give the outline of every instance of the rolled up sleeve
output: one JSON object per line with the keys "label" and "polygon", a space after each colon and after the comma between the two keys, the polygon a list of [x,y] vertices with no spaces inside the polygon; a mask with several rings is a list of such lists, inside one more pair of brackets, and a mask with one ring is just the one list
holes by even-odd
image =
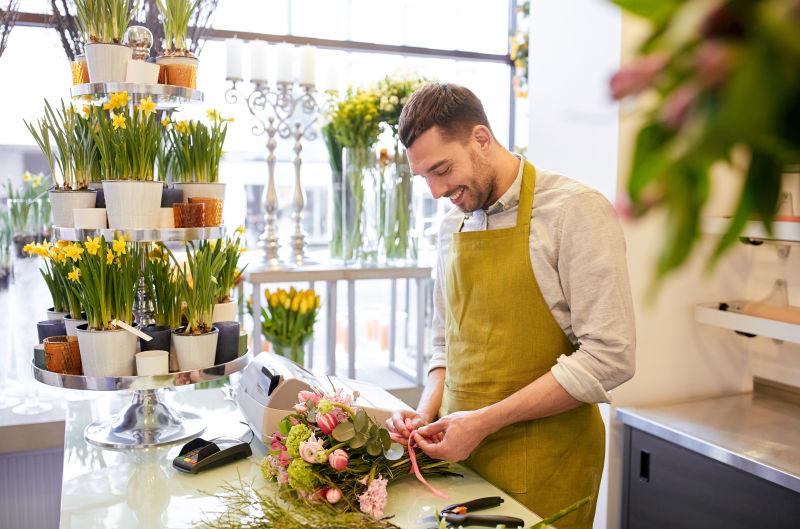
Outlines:
{"label": "rolled up sleeve", "polygon": [[635,370],[635,349],[636,343],[634,314],[628,274],[624,236],[612,206],[603,196],[595,192],[579,193],[571,198],[564,209],[558,248],[558,273],[571,320],[571,331],[578,343],[578,349],[570,355],[562,355],[551,371],[556,380],[576,399],[587,403],[610,402],[609,391],[631,378]]}

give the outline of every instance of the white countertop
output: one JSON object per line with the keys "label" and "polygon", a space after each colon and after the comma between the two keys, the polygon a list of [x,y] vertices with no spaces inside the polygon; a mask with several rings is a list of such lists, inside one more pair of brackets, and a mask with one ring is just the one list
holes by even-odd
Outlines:
{"label": "white countertop", "polygon": [[[65,450],[61,510],[61,528],[69,529],[115,528],[173,528],[192,527],[207,514],[220,510],[221,502],[214,496],[226,482],[236,484],[239,475],[245,481],[254,482],[257,488],[276,486],[263,481],[258,464],[266,450],[259,441],[252,442],[253,457],[195,475],[180,473],[170,464],[180,449],[180,445],[156,449],[127,452],[118,452],[100,449],[86,443],[82,432],[88,423],[117,409],[130,396],[125,392],[110,393],[105,398],[68,402],[65,436]],[[479,512],[483,514],[494,513],[520,517],[529,525],[538,522],[540,518],[504,493],[469,470],[464,469],[464,478],[448,477],[431,479],[432,484],[449,494],[448,501],[436,498],[411,476],[393,485],[389,489],[390,499],[386,514],[394,514],[393,523],[405,528],[426,529],[436,524],[417,522],[447,504],[488,496],[502,496],[505,500],[503,507]],[[203,416],[208,424],[203,439],[211,439],[219,435],[241,437],[248,431],[234,402],[225,399],[223,390],[218,388],[174,392],[168,398],[174,397],[175,405]]]}

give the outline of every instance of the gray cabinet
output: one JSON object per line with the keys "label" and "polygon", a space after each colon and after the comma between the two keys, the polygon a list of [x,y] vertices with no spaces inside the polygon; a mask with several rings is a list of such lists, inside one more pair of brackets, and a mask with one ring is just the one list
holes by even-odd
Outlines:
{"label": "gray cabinet", "polygon": [[625,448],[622,529],[751,529],[758,528],[781,529],[800,529],[800,494],[631,427],[625,426]]}

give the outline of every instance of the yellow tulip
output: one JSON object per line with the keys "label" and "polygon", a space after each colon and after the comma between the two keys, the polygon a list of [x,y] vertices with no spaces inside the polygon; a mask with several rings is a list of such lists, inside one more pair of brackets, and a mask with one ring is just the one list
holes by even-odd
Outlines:
{"label": "yellow tulip", "polygon": [[279,299],[277,294],[272,294],[269,298],[269,302],[270,306],[274,308],[277,307],[278,303],[279,303]]}
{"label": "yellow tulip", "polygon": [[294,297],[297,293],[297,292],[294,287],[291,287],[289,292],[289,296],[292,297]]}
{"label": "yellow tulip", "polygon": [[287,310],[289,310],[291,306],[290,300],[288,298],[283,301],[283,308]]}
{"label": "yellow tulip", "polygon": [[305,299],[302,299],[299,305],[299,312],[301,315],[305,315],[308,311],[308,305]]}
{"label": "yellow tulip", "polygon": [[297,312],[300,304],[301,299],[299,296],[293,298],[291,304],[291,310]]}

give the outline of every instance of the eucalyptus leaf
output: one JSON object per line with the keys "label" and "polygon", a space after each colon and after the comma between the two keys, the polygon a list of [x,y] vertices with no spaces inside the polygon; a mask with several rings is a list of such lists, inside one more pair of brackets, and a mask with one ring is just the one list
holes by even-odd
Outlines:
{"label": "eucalyptus leaf", "polygon": [[370,440],[366,445],[366,450],[369,455],[375,457],[379,456],[383,451],[382,446],[380,442]]}
{"label": "eucalyptus leaf", "polygon": [[384,450],[388,450],[392,444],[390,436],[388,430],[380,428],[379,432],[379,436]]}
{"label": "eucalyptus leaf", "polygon": [[349,444],[350,448],[356,449],[362,447],[366,444],[367,440],[364,434],[360,433],[356,433],[352,439],[351,439]]}
{"label": "eucalyptus leaf", "polygon": [[354,419],[354,425],[357,432],[363,432],[369,425],[369,418],[366,412],[362,409],[357,412],[357,413]]}
{"label": "eucalyptus leaf", "polygon": [[287,416],[281,420],[278,426],[279,428],[279,432],[284,436],[288,435],[291,426],[289,417]]}
{"label": "eucalyptus leaf", "polygon": [[331,433],[334,439],[340,442],[344,442],[348,441],[354,437],[355,433],[353,423],[347,422],[338,424]]}

